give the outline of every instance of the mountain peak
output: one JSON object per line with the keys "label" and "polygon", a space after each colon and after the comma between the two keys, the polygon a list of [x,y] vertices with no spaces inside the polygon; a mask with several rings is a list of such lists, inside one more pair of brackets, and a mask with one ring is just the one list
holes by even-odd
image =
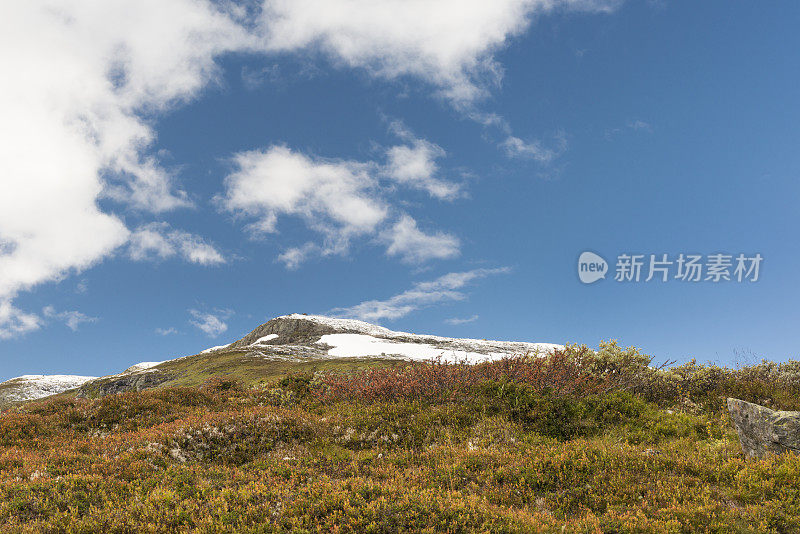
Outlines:
{"label": "mountain peak", "polygon": [[474,362],[495,359],[516,354],[525,354],[549,352],[562,346],[549,343],[498,341],[482,339],[453,338],[396,331],[360,320],[294,313],[277,317],[261,325],[239,340],[225,346],[215,347],[203,352],[252,350],[264,355],[271,353],[287,354],[293,351],[303,356],[328,357],[392,357],[404,359],[421,360],[441,358]]}

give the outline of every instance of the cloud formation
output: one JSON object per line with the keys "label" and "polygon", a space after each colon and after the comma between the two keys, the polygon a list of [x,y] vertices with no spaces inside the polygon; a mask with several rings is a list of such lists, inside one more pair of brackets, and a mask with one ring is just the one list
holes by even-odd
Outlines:
{"label": "cloud formation", "polygon": [[53,306],[48,306],[43,309],[43,317],[60,321],[64,323],[68,328],[74,332],[76,332],[82,323],[93,323],[98,321],[98,318],[88,316],[78,311],[71,311],[57,312]]}
{"label": "cloud formation", "polygon": [[[417,228],[416,221],[393,206],[389,197],[397,180],[391,158],[388,164],[317,158],[294,151],[284,146],[273,146],[266,149],[236,154],[233,159],[236,169],[225,180],[226,193],[220,200],[226,210],[255,221],[246,227],[256,236],[277,232],[278,217],[285,216],[300,218],[308,228],[322,235],[322,244],[310,242],[285,250],[277,259],[293,270],[310,257],[347,253],[352,240],[357,237],[374,236],[387,245],[387,253],[411,264],[458,255],[458,239],[442,232],[427,234]],[[425,190],[433,182],[446,183],[433,177],[434,168],[425,170],[425,175],[409,170],[400,182]]]}
{"label": "cloud formation", "polygon": [[446,153],[440,146],[415,136],[405,126],[401,121],[393,121],[390,125],[390,130],[407,144],[390,147],[386,152],[387,160],[382,172],[392,180],[404,186],[425,191],[432,197],[442,200],[452,200],[460,196],[460,185],[440,178],[438,174],[439,168],[436,160],[445,157]]}
{"label": "cloud formation", "polygon": [[189,312],[192,318],[189,322],[194,326],[210,337],[216,337],[228,330],[228,326],[225,321],[230,317],[231,312],[226,310],[215,310],[214,313],[208,312],[203,312],[192,308]]}
{"label": "cloud formation", "polygon": [[179,333],[177,329],[173,327],[170,327],[166,328],[157,328],[155,329],[155,333],[162,336],[167,336],[177,334]]}
{"label": "cloud formation", "polygon": [[0,116],[4,117],[0,138],[0,172],[3,182],[0,211],[0,335],[7,336],[34,330],[39,323],[34,315],[13,309],[13,296],[43,282],[60,280],[68,274],[82,271],[106,257],[128,240],[130,233],[119,216],[99,208],[98,201],[106,197],[141,211],[157,213],[191,204],[187,193],[175,186],[173,178],[148,151],[156,136],[151,124],[156,115],[195,97],[217,74],[214,58],[225,51],[246,48],[252,40],[230,14],[219,11],[211,2],[191,0],[119,0],[100,2],[81,0],[4,2],[0,8],[0,60],[6,74],[0,80]]}
{"label": "cloud formation", "polygon": [[[154,155],[155,120],[177,106],[197,98],[203,89],[219,80],[218,58],[226,53],[243,52],[265,54],[321,52],[336,65],[361,69],[380,79],[420,79],[457,107],[468,108],[499,82],[502,71],[492,56],[513,37],[525,31],[534,16],[555,10],[607,10],[617,3],[610,0],[502,0],[466,3],[455,0],[265,0],[250,5],[205,0],[43,0],[0,3],[0,58],[6,75],[0,78],[0,174],[4,183],[0,203],[0,336],[16,335],[38,328],[39,318],[13,307],[14,296],[44,282],[58,281],[102,261],[132,237],[113,204],[100,206],[100,200],[112,200],[121,208],[156,214],[192,205],[192,197]],[[262,231],[272,231],[278,213],[321,213],[326,221],[319,227],[326,235],[321,251],[340,250],[351,236],[371,232],[386,218],[386,204],[370,190],[374,172],[364,185],[355,183],[368,175],[364,168],[340,161],[310,172],[315,184],[337,183],[349,188],[339,198],[353,203],[335,207],[312,193],[308,201],[291,196],[309,194],[308,188],[288,188],[280,200],[262,202],[261,208],[241,201],[240,212],[254,212]],[[387,163],[377,171],[401,184],[422,189],[437,198],[451,198],[458,188],[435,177],[435,161],[443,155],[436,145],[418,140],[388,150]],[[199,264],[214,260],[202,254],[188,257]],[[283,164],[303,164],[302,159],[283,157]]]}
{"label": "cloud formation", "polygon": [[493,58],[493,53],[505,45],[509,39],[524,32],[535,15],[557,10],[608,11],[619,2],[604,0],[495,0],[488,2],[465,2],[457,0],[267,0],[262,21],[267,35],[266,45],[269,50],[284,51],[318,50],[330,57],[334,63],[364,70],[374,76],[390,80],[412,76],[427,83],[438,93],[458,107],[467,107],[488,94],[489,88],[498,85],[503,71]]}
{"label": "cloud formation", "polygon": [[167,223],[150,223],[139,228],[131,234],[128,250],[129,257],[136,261],[166,259],[179,255],[186,261],[203,265],[218,265],[226,262],[225,258],[211,245],[205,242],[201,237],[184,231],[172,229]]}
{"label": "cloud formation", "polygon": [[41,320],[39,316],[35,314],[27,313],[13,306],[10,299],[0,299],[0,339],[8,339],[25,334],[38,329],[41,327]]}
{"label": "cloud formation", "polygon": [[547,147],[539,140],[525,141],[510,134],[500,145],[505,151],[507,156],[514,158],[518,158],[531,159],[543,164],[549,164],[566,151],[567,143],[565,136],[563,134],[559,134],[556,139],[555,147]]}
{"label": "cloud formation", "polygon": [[384,300],[374,300],[366,301],[351,307],[332,309],[330,314],[338,317],[353,318],[371,322],[398,319],[424,307],[444,302],[462,300],[466,298],[466,294],[461,290],[470,283],[478,279],[498,274],[508,273],[511,269],[505,268],[475,269],[470,271],[449,273],[431,281],[416,283],[408,290]]}
{"label": "cloud formation", "polygon": [[460,252],[460,241],[454,236],[441,232],[433,234],[427,234],[419,230],[416,221],[408,215],[402,215],[398,222],[384,232],[381,237],[388,245],[386,253],[390,256],[398,256],[406,263],[416,264],[435,259],[446,259],[458,256]]}
{"label": "cloud formation", "polygon": [[466,318],[450,318],[445,320],[445,323],[456,326],[465,324],[473,322],[479,320],[479,315],[476,314]]}

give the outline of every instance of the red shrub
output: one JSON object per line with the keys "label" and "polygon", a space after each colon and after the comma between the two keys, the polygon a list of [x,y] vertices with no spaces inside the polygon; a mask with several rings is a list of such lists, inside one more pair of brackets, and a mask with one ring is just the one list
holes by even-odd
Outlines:
{"label": "red shrub", "polygon": [[353,375],[341,374],[326,374],[316,392],[322,400],[355,399],[362,400],[445,397],[456,397],[470,392],[476,385],[487,382],[513,382],[527,385],[538,391],[547,389],[556,395],[586,395],[624,386],[631,377],[621,373],[597,374],[591,351],[585,348],[559,350],[546,357],[515,356],[475,365],[464,363],[448,363],[440,360],[429,362],[417,362],[398,367],[371,369]]}

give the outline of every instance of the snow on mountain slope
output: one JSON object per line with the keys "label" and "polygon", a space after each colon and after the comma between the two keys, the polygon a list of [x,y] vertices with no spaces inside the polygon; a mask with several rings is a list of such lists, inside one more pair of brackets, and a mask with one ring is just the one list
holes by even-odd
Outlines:
{"label": "snow on mountain slope", "polygon": [[222,345],[218,346],[214,346],[206,349],[200,352],[200,354],[204,354],[214,352],[223,349],[227,348],[229,345]]}
{"label": "snow on mountain slope", "polygon": [[21,401],[41,398],[56,394],[71,389],[76,388],[89,381],[98,378],[93,376],[61,375],[24,375],[0,383],[0,396],[7,401]]}
{"label": "snow on mountain slope", "polygon": [[480,339],[453,338],[396,331],[358,320],[337,318],[315,315],[292,314],[278,317],[260,326],[241,339],[230,344],[205,350],[202,354],[219,351],[248,351],[252,354],[266,357],[291,354],[302,357],[320,357],[324,358],[385,356],[413,360],[428,360],[440,358],[446,361],[463,361],[474,363],[515,355],[540,355],[559,349],[562,345],[547,343],[515,342]]}
{"label": "snow on mountain slope", "polygon": [[131,373],[146,370],[161,364],[165,361],[158,361],[156,362],[141,362],[130,367],[126,369],[123,373]]}
{"label": "snow on mountain slope", "polygon": [[[348,334],[330,334],[322,336],[317,343],[332,346],[327,352],[328,356],[341,357],[359,357],[392,355],[411,360],[428,360],[441,359],[441,361],[475,363],[508,357],[510,352],[499,352],[493,351],[479,352],[455,348],[449,349],[425,343],[397,341],[379,338],[363,334]],[[530,354],[540,354],[552,351],[558,345],[538,343],[526,348],[525,353]]]}

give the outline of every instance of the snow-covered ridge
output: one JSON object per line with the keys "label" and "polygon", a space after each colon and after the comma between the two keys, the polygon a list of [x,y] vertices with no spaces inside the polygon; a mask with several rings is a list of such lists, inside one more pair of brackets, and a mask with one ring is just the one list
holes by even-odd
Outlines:
{"label": "snow-covered ridge", "polygon": [[[397,331],[362,321],[317,315],[291,314],[277,317],[262,325],[239,341],[206,349],[200,353],[205,354],[226,350],[246,351],[259,357],[284,356],[291,352],[300,357],[369,357],[382,356],[416,360],[442,359],[448,361],[463,361],[474,363],[516,355],[542,355],[564,347],[557,344],[446,337]],[[324,327],[315,336],[314,329],[304,328],[303,323],[313,323]],[[297,345],[296,334],[305,339],[302,345]]]}
{"label": "snow-covered ridge", "polygon": [[80,386],[86,382],[98,378],[93,376],[63,375],[23,375],[0,383],[0,387],[13,388],[10,392],[5,395],[5,400],[16,401],[21,401],[37,399],[60,393]]}
{"label": "snow-covered ridge", "polygon": [[453,344],[472,345],[477,347],[494,348],[498,347],[522,353],[539,351],[543,349],[564,348],[561,344],[524,342],[463,338],[454,338],[423,334],[418,334],[399,331],[395,331],[359,320],[335,318],[317,315],[290,314],[278,318],[306,320],[329,326],[337,330],[352,331],[374,337],[388,339],[401,339],[405,341],[441,344]]}

